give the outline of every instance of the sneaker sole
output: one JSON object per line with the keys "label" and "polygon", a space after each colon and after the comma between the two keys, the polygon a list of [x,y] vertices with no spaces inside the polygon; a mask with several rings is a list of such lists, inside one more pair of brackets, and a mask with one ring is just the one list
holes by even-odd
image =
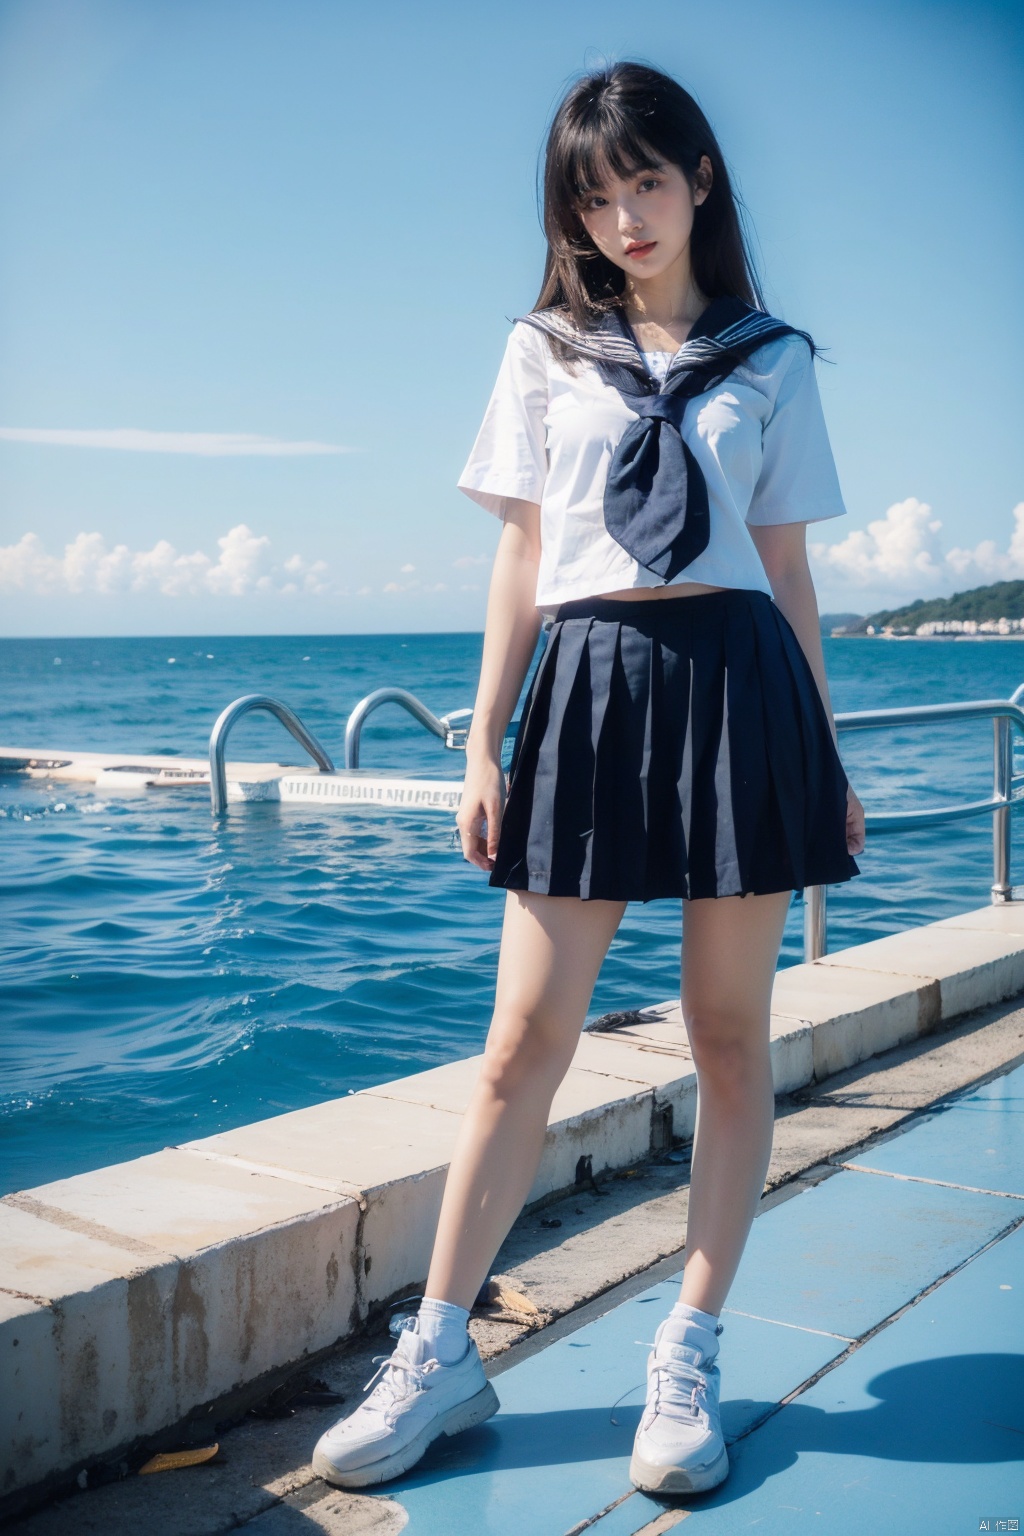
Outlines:
{"label": "sneaker sole", "polygon": [[314,1473],[334,1486],[352,1488],[374,1485],[399,1476],[418,1462],[434,1440],[442,1435],[450,1436],[483,1423],[497,1412],[500,1404],[492,1384],[488,1382],[482,1390],[466,1401],[455,1405],[445,1414],[425,1425],[418,1435],[399,1451],[387,1457],[360,1467],[339,1469],[322,1453],[314,1451],[311,1464]]}
{"label": "sneaker sole", "polygon": [[704,1468],[689,1468],[678,1466],[661,1466],[647,1463],[634,1453],[630,1465],[630,1480],[638,1490],[656,1494],[685,1494],[706,1491],[720,1484],[728,1476],[729,1462],[727,1448],[723,1445],[721,1453],[714,1462]]}

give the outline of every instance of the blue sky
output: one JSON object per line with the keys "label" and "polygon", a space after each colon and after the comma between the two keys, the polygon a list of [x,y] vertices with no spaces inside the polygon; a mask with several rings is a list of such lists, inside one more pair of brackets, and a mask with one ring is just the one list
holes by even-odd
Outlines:
{"label": "blue sky", "polygon": [[534,179],[547,121],[570,78],[603,59],[640,58],[676,75],[708,112],[750,214],[768,305],[829,349],[817,373],[849,516],[811,533],[822,609],[856,609],[1024,574],[1024,448],[1020,394],[1024,23],[1017,4],[647,0],[643,7],[589,0],[494,5],[296,0],[15,0],[0,4],[0,624],[5,635],[389,631],[480,628],[498,523],[454,489],[492,386],[511,318],[534,305],[544,261]]}

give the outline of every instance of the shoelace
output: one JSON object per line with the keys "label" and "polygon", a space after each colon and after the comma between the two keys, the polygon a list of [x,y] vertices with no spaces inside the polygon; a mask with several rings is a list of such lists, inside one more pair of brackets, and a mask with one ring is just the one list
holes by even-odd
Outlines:
{"label": "shoelace", "polygon": [[704,1394],[708,1392],[708,1381],[703,1372],[688,1363],[679,1361],[656,1361],[653,1367],[653,1406],[656,1413],[663,1413],[666,1417],[675,1418],[695,1423],[699,1417],[697,1398],[698,1391]]}
{"label": "shoelace", "polygon": [[[393,1354],[372,1357],[375,1362],[380,1362],[376,1371],[364,1387],[364,1391],[373,1390],[361,1406],[371,1406],[382,1411],[386,1423],[391,1424],[392,1420],[388,1417],[389,1411],[397,1403],[413,1395],[422,1387],[424,1374],[435,1362],[428,1360],[419,1365],[396,1358]],[[384,1401],[375,1402],[371,1401],[382,1387]]]}

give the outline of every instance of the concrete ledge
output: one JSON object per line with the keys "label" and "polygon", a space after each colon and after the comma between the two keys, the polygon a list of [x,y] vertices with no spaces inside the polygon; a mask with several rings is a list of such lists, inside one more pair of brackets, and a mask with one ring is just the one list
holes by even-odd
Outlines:
{"label": "concrete ledge", "polygon": [[[780,1059],[775,1079],[777,1092],[790,1091],[813,1080],[820,1080],[895,1045],[906,1042],[935,1025],[942,1016],[938,984],[928,975],[904,974],[899,968],[899,955],[894,953],[891,973],[857,963],[855,957],[875,947],[869,943],[810,964],[785,969],[777,974],[772,998],[772,1043],[789,1040],[791,1062],[788,1072]],[[807,1026],[807,1034],[793,1037],[793,1027],[801,1024]]]}
{"label": "concrete ledge", "polygon": [[[0,1200],[0,1351],[5,1389],[0,1396],[1,1494],[69,1476],[179,1422],[204,1405],[327,1348],[357,1328],[376,1306],[423,1283],[448,1164],[483,1058],[477,1056],[182,1146]],[[772,1006],[771,1055],[776,1092],[790,1092],[930,1031],[942,1020],[1024,992],[1024,910],[1022,906],[991,907],[867,944],[777,974]],[[698,1086],[678,1001],[604,1019],[582,1034],[573,1063],[553,1101],[543,1158],[528,1199],[538,1201],[565,1191],[587,1166],[598,1177],[694,1132]]]}
{"label": "concrete ledge", "polygon": [[865,970],[937,982],[939,990],[939,1015],[946,1019],[979,1007],[1018,995],[1024,987],[1024,949],[1019,935],[1000,931],[988,923],[973,928],[952,926],[945,922],[880,939],[825,959],[821,965],[861,968]]}
{"label": "concrete ledge", "polygon": [[355,1317],[356,1282],[352,1271],[359,1212],[358,1203],[236,1167],[220,1166],[171,1150],[14,1195],[0,1202],[0,1293],[7,1309],[0,1326],[0,1357],[5,1388],[0,1401],[0,1430],[4,1452],[0,1489],[4,1494],[86,1459],[101,1458],[141,1435],[152,1434],[279,1364],[282,1340],[297,1359],[329,1346]]}

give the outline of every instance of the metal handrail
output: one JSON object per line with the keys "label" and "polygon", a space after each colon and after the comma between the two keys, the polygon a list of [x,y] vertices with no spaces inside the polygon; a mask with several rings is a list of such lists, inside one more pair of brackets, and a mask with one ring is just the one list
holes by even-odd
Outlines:
{"label": "metal handrail", "polygon": [[212,815],[222,815],[227,808],[227,793],[225,753],[228,734],[239,718],[253,710],[264,710],[276,717],[316,762],[321,772],[334,773],[333,761],[316,738],[288,706],[268,696],[254,694],[241,697],[226,707],[216,721],[211,732],[209,747],[211,800]]}
{"label": "metal handrail", "polygon": [[921,724],[975,718],[1005,718],[1013,720],[1024,730],[1024,710],[1013,700],[997,699],[901,707],[876,710],[844,712],[834,716],[837,730],[871,729],[906,724]]}
{"label": "metal handrail", "polygon": [[[986,700],[836,713],[836,732],[913,725],[942,724],[973,719],[991,719],[993,723],[993,792],[990,798],[955,806],[914,811],[867,814],[865,819],[867,833],[883,833],[919,829],[988,814],[993,818],[993,882],[990,895],[993,904],[1009,903],[1013,899],[1010,875],[1011,841],[1010,812],[1024,802],[1024,790],[1014,791],[1022,779],[1013,773],[1011,728],[1015,725],[1024,735],[1024,684],[1007,700]],[[826,886],[808,886],[804,893],[804,961],[821,958],[827,951],[827,919]]]}
{"label": "metal handrail", "polygon": [[[401,687],[383,687],[375,690],[358,702],[348,718],[345,733],[345,768],[350,771],[359,767],[361,737],[363,726],[370,715],[385,704],[394,703],[405,709],[432,733],[442,739],[446,748],[464,751],[473,712],[472,708],[456,709],[438,717],[411,692]],[[519,721],[512,721],[506,731],[506,738],[514,734]]]}

